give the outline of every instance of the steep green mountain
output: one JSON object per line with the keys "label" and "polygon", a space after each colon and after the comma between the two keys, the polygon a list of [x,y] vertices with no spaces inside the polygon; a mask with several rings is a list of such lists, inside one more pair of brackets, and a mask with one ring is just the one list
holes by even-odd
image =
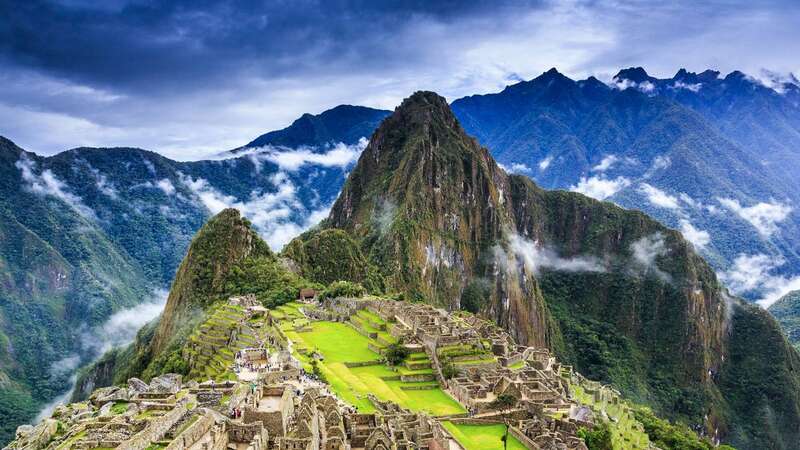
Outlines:
{"label": "steep green mountain", "polygon": [[792,291],[784,296],[767,309],[777,320],[783,329],[789,340],[796,348],[800,349],[800,291]]}
{"label": "steep green mountain", "polygon": [[[791,206],[798,202],[800,159],[794,151],[795,163],[787,165],[790,150],[776,148],[770,131],[782,127],[786,142],[797,142],[797,113],[780,94],[736,73],[699,90],[690,78],[658,81],[640,70],[621,71],[612,87],[592,78],[575,82],[553,69],[534,79],[509,86],[500,93],[466,97],[452,102],[453,110],[467,131],[490,149],[497,160],[512,171],[530,176],[542,187],[575,190],[600,199],[607,199],[628,208],[642,210],[669,226],[683,231],[718,271],[728,270],[740,255],[766,255],[784,265],[776,270],[786,273],[800,273],[800,248],[795,237],[800,231],[800,219]],[[762,292],[741,292],[757,299]]]}
{"label": "steep green mountain", "polygon": [[[66,193],[49,171],[39,172],[42,159],[23,151],[5,139],[0,138],[0,286],[0,419],[0,441],[5,442],[11,438],[17,425],[33,418],[40,405],[56,396],[69,386],[69,379],[79,360],[89,354],[83,334],[109,317],[114,311],[137,304],[147,297],[153,285],[135,260],[125,252],[120,250],[89,214],[84,205]],[[49,188],[55,195],[41,197],[40,192]]]}
{"label": "steep green mountain", "polygon": [[[111,351],[80,377],[73,399],[85,398],[95,388],[116,383],[124,383],[129,377],[139,377],[148,380],[163,373],[174,372],[186,375],[208,373],[204,366],[210,362],[192,357],[196,336],[213,324],[218,332],[222,332],[221,328],[236,326],[228,317],[236,312],[235,308],[228,310],[219,304],[232,296],[252,294],[264,302],[286,302],[295,299],[300,289],[315,285],[293,274],[275,255],[252,227],[250,222],[234,209],[226,209],[210,219],[196,234],[178,270],[163,312],[160,317],[143,328],[131,345]],[[223,378],[227,375],[220,372],[219,377]]]}
{"label": "steep green mountain", "polygon": [[[587,376],[617,385],[630,399],[651,405],[660,413],[685,422],[743,448],[797,448],[800,413],[798,357],[769,315],[728,296],[711,269],[680,234],[637,212],[568,192],[543,190],[525,177],[506,174],[474,139],[468,137],[442,97],[421,91],[408,98],[377,129],[322,226],[297,238],[304,244],[333,229],[342,229],[355,239],[367,259],[381,271],[388,291],[400,291],[411,300],[428,301],[454,310],[466,305],[496,320],[522,342],[549,347]],[[305,273],[325,273],[326,267],[306,267]],[[747,343],[765,351],[748,352]]]}
{"label": "steep green mountain", "polygon": [[[294,151],[284,139],[278,152],[225,156],[231,159],[188,162],[172,161],[153,152],[132,148],[78,148],[45,158],[23,150],[4,138],[0,138],[0,353],[0,442],[8,442],[18,424],[29,422],[41,406],[70,389],[75,367],[93,360],[105,344],[87,336],[102,328],[113,313],[150,299],[153,290],[169,286],[193,236],[207,219],[230,205],[242,210],[276,249],[319,219],[336,197],[352,159],[324,163],[310,161],[285,167],[277,158]],[[290,136],[313,151],[327,152],[328,139],[347,138],[349,146],[340,143],[336,150],[356,156],[364,144],[358,144],[359,122],[378,119],[379,110],[344,107],[321,114],[320,125],[310,128],[290,127],[275,136]],[[353,137],[340,133],[338,127],[349,130]],[[323,134],[325,125],[333,130]]]}

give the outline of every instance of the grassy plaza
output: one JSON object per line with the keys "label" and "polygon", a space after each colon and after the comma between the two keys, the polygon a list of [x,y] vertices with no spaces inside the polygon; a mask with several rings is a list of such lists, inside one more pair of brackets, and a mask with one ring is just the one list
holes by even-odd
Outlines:
{"label": "grassy plaza", "polygon": [[[505,425],[500,424],[492,425],[471,425],[455,424],[446,420],[443,425],[448,432],[467,450],[503,450],[504,446],[502,441],[502,437],[505,433],[506,429]],[[518,440],[509,434],[507,450],[524,450],[527,448]]]}
{"label": "grassy plaza", "polygon": [[[308,353],[317,352],[324,358],[319,362],[319,367],[333,390],[339,397],[358,408],[362,412],[374,412],[374,407],[366,395],[371,393],[381,400],[394,402],[413,411],[423,411],[435,416],[465,413],[464,408],[440,388],[435,381],[402,381],[398,379],[400,375],[408,375],[432,373],[431,369],[409,370],[404,367],[391,368],[383,363],[379,354],[368,348],[369,343],[380,346],[380,344],[361,334],[350,324],[324,321],[305,323],[305,327],[311,331],[293,331],[292,326],[302,323],[295,313],[297,305],[289,304],[282,307],[286,317],[282,328],[295,347],[295,356],[302,361],[307,370],[311,370],[310,359],[301,349]],[[358,367],[347,367],[353,363],[371,363]],[[376,317],[370,317],[371,321],[380,320]]]}

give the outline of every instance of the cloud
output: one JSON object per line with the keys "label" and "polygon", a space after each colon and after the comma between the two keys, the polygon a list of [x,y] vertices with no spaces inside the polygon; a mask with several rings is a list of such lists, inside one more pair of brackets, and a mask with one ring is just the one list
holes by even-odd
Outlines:
{"label": "cloud", "polygon": [[80,356],[76,354],[72,354],[63,358],[52,363],[50,369],[50,373],[56,376],[73,372],[79,367],[81,360]]}
{"label": "cloud", "polygon": [[105,195],[113,199],[118,199],[118,193],[113,183],[109,182],[106,176],[99,171],[99,170],[89,166],[90,170],[96,179],[96,186],[99,191]]}
{"label": "cloud", "polygon": [[782,204],[778,202],[773,203],[761,202],[749,207],[743,207],[738,200],[727,198],[718,198],[717,200],[724,206],[752,225],[762,236],[767,237],[778,231],[778,224],[787,218],[793,210],[791,206]]}
{"label": "cloud", "polygon": [[634,262],[638,269],[647,273],[651,272],[664,282],[671,282],[672,278],[670,275],[660,269],[657,264],[657,257],[666,255],[669,251],[666,245],[663,235],[660,233],[655,233],[651,235],[643,237],[631,244],[631,250]]}
{"label": "cloud", "polygon": [[67,187],[65,183],[56,177],[50,169],[46,169],[39,174],[36,173],[36,163],[23,155],[14,165],[20,170],[22,178],[26,183],[25,188],[34,193],[45,196],[51,196],[59,199],[65,203],[83,217],[90,219],[96,219],[96,215],[92,209],[85,205],[80,197],[67,191]]}
{"label": "cloud", "polygon": [[336,167],[343,168],[347,167],[355,162],[368,144],[368,140],[362,137],[357,144],[348,146],[342,143],[338,143],[324,153],[314,152],[312,149],[304,148],[294,150],[283,148],[278,149],[274,148],[270,148],[262,149],[263,153],[258,153],[255,157],[262,158],[275,164],[283,170],[292,171],[296,171],[306,165],[315,165],[325,167]]}
{"label": "cloud", "polygon": [[[279,250],[294,237],[325,218],[330,210],[331,204],[308,212],[297,196],[297,188],[285,172],[277,172],[270,177],[270,182],[275,190],[271,192],[256,190],[252,191],[247,199],[239,200],[233,196],[222,193],[203,178],[195,178],[179,173],[182,183],[193,192],[202,205],[214,215],[227,208],[235,208],[248,218],[261,235],[274,250]],[[303,217],[297,218],[298,213],[304,213]]]}
{"label": "cloud", "polygon": [[149,299],[138,305],[118,311],[111,316],[102,325],[83,334],[82,339],[82,347],[98,357],[110,349],[126,345],[133,341],[138,331],[145,325],[160,315],[167,301],[168,291],[162,289],[155,291]]}
{"label": "cloud", "polygon": [[540,245],[537,243],[513,233],[509,238],[509,248],[515,256],[522,260],[527,270],[533,273],[538,273],[542,269],[548,269],[556,271],[577,272],[604,272],[605,268],[602,264],[600,260],[592,256],[578,256],[570,258],[564,258],[558,255],[556,251]]}
{"label": "cloud", "polygon": [[[644,65],[655,76],[671,76],[678,67],[736,69],[754,73],[766,66],[782,72],[797,71],[796,61],[784,55],[800,53],[797,26],[800,8],[793,2],[673,2],[657,4],[650,2],[546,2],[344,2],[239,2],[174,0],[155,2],[120,1],[110,2],[28,1],[3,10],[0,56],[0,122],[6,126],[2,133],[26,147],[50,153],[79,145],[109,146],[122,144],[150,148],[180,159],[237,147],[267,130],[283,127],[304,112],[318,112],[342,103],[392,108],[407,94],[422,88],[438,91],[450,99],[501,90],[506,84],[536,76],[553,66],[574,77],[609,74],[631,64]],[[281,39],[256,39],[252,36],[277,36]],[[59,39],[41,39],[43,31]]]}
{"label": "cloud", "polygon": [[699,250],[703,250],[711,241],[710,234],[706,231],[695,228],[687,219],[680,219],[680,226],[681,232],[685,238],[695,246]]}
{"label": "cloud", "polygon": [[721,280],[737,295],[756,295],[757,303],[763,307],[767,308],[789,292],[800,289],[800,275],[791,276],[777,275],[772,272],[785,264],[785,260],[779,257],[770,256],[765,254],[757,254],[751,255],[739,254],[729,269],[719,274]]}
{"label": "cloud", "polygon": [[616,155],[606,155],[597,166],[592,167],[592,171],[603,172],[611,168],[619,159]]}
{"label": "cloud", "polygon": [[308,165],[324,167],[336,167],[344,169],[355,163],[370,141],[363,136],[355,145],[349,145],[339,142],[329,148],[323,149],[312,147],[301,147],[293,149],[287,147],[273,146],[253,147],[234,153],[224,153],[220,155],[216,155],[216,159],[229,159],[243,157],[249,158],[254,164],[256,172],[260,172],[264,160],[276,165],[283,171],[294,172]]}
{"label": "cloud", "polygon": [[695,93],[699,92],[702,86],[702,83],[685,83],[679,80],[673,83],[669,88],[675,90],[679,90],[681,89],[688,90]]}
{"label": "cloud", "polygon": [[646,94],[653,94],[656,90],[656,86],[651,82],[647,80],[641,82],[637,82],[627,79],[622,79],[614,78],[610,86],[617,89],[621,90],[634,89]]}
{"label": "cloud", "polygon": [[[89,330],[84,330],[81,334],[81,341],[82,349],[89,354],[90,363],[96,361],[106,352],[114,348],[123,346],[131,343],[142,326],[153,320],[162,312],[167,299],[168,292],[164,290],[157,290],[145,302],[128,309],[124,309],[115,313],[101,325]],[[67,390],[43,406],[32,423],[36,424],[46,418],[51,416],[56,407],[69,402],[77,381],[77,370],[83,361],[79,355],[71,354],[51,364],[50,373],[55,376],[63,376],[71,373],[69,378]]]}
{"label": "cloud", "polygon": [[598,200],[603,200],[613,195],[623,189],[631,185],[631,181],[627,178],[620,176],[614,179],[606,178],[602,176],[582,177],[577,184],[570,187],[570,191],[578,192]]}
{"label": "cloud", "polygon": [[652,205],[663,208],[670,209],[680,209],[677,197],[670,195],[663,191],[647,183],[641,183],[638,190],[643,194]]}
{"label": "cloud", "polygon": [[[509,166],[504,165],[500,163],[497,163],[499,167],[509,174],[530,174],[532,171],[530,167],[522,163],[518,163],[514,162]],[[540,165],[541,168],[541,162]]]}
{"label": "cloud", "polygon": [[165,195],[170,196],[174,194],[176,190],[172,182],[169,179],[165,178],[156,182],[155,186],[162,190]]}
{"label": "cloud", "polygon": [[551,164],[553,160],[553,156],[547,156],[538,163],[539,170],[542,171],[546,170]]}
{"label": "cloud", "polygon": [[530,167],[522,163],[512,163],[510,169],[510,173],[514,173],[518,174],[525,173],[531,173],[531,170],[532,171]]}

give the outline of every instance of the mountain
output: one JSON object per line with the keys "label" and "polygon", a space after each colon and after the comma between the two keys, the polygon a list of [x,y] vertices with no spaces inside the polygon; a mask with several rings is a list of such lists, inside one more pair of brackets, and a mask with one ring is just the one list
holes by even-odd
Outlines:
{"label": "mountain", "polygon": [[[615,384],[629,399],[651,405],[662,414],[690,423],[741,448],[797,448],[800,419],[800,358],[785,340],[776,322],[765,312],[728,295],[711,268],[681,235],[637,211],[631,211],[575,193],[542,190],[527,177],[506,174],[477,142],[466,134],[444,99],[430,92],[419,92],[404,101],[376,130],[327,218],[320,226],[296,239],[305,242],[333,229],[342,229],[356,241],[363,255],[382,273],[387,292],[398,292],[411,301],[429,301],[449,309],[468,308],[494,319],[523,343],[547,346],[588,377]],[[324,268],[305,264],[302,274],[310,277]]]}
{"label": "mountain", "polygon": [[[45,158],[23,150],[5,138],[0,138],[0,375],[0,442],[8,442],[18,424],[30,421],[42,405],[68,390],[76,367],[95,359],[108,345],[119,344],[117,329],[105,330],[105,326],[116,326],[111,317],[154,297],[153,291],[169,287],[193,236],[210,216],[232,206],[242,210],[277,250],[299,232],[321,219],[338,194],[345,174],[361,150],[360,136],[335,147],[337,158],[325,161],[304,159],[309,149],[324,157],[327,147],[269,149],[223,159],[191,162],[174,161],[153,152],[134,148],[77,148]],[[358,133],[358,123],[378,114],[367,108],[343,107],[321,114],[319,122],[331,128],[354,121],[349,130],[352,136]],[[340,136],[336,130],[302,138],[302,128],[276,132],[310,146],[316,140]]]}
{"label": "mountain", "polygon": [[260,136],[234,152],[246,149],[267,146],[277,146],[293,148],[304,147],[323,147],[331,144],[342,143],[350,145],[355,144],[363,137],[370,136],[378,124],[391,112],[360,106],[340,105],[317,115],[305,114],[293,122],[290,126],[280,130],[270,132]]}
{"label": "mountain", "polygon": [[767,309],[777,320],[783,329],[789,340],[796,348],[800,349],[800,291],[792,291],[784,296]]}
{"label": "mountain", "polygon": [[[451,106],[466,130],[492,151],[492,155],[508,170],[528,175],[543,187],[575,190],[602,200],[610,200],[626,208],[642,210],[668,226],[682,230],[718,271],[726,272],[742,268],[749,258],[762,256],[775,262],[768,268],[785,275],[800,273],[800,248],[795,237],[800,233],[800,218],[792,206],[798,202],[800,157],[797,153],[798,117],[797,102],[735,72],[722,80],[709,71],[695,76],[682,71],[672,80],[653,79],[641,68],[621,70],[610,87],[594,78],[574,81],[553,69],[532,80],[517,83],[496,94],[478,95],[455,100]],[[753,300],[770,290],[765,285],[754,289],[733,285]]]}

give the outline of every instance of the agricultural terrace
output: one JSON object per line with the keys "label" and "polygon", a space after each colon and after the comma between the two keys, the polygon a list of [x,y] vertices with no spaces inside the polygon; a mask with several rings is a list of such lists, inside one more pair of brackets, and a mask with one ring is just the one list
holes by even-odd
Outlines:
{"label": "agricultural terrace", "polygon": [[[391,367],[383,363],[379,354],[370,348],[380,349],[396,341],[385,329],[388,324],[375,314],[362,310],[347,323],[321,321],[309,322],[298,308],[307,306],[291,303],[278,308],[280,327],[291,342],[294,356],[300,360],[307,371],[313,371],[311,363],[313,353],[321,356],[317,366],[336,395],[365,413],[373,412],[375,408],[366,395],[372,394],[382,401],[390,401],[410,410],[438,416],[464,413],[465,409],[440,388],[434,377],[427,355],[423,352],[411,354],[401,366]],[[376,339],[369,338],[369,334],[376,335]]]}

